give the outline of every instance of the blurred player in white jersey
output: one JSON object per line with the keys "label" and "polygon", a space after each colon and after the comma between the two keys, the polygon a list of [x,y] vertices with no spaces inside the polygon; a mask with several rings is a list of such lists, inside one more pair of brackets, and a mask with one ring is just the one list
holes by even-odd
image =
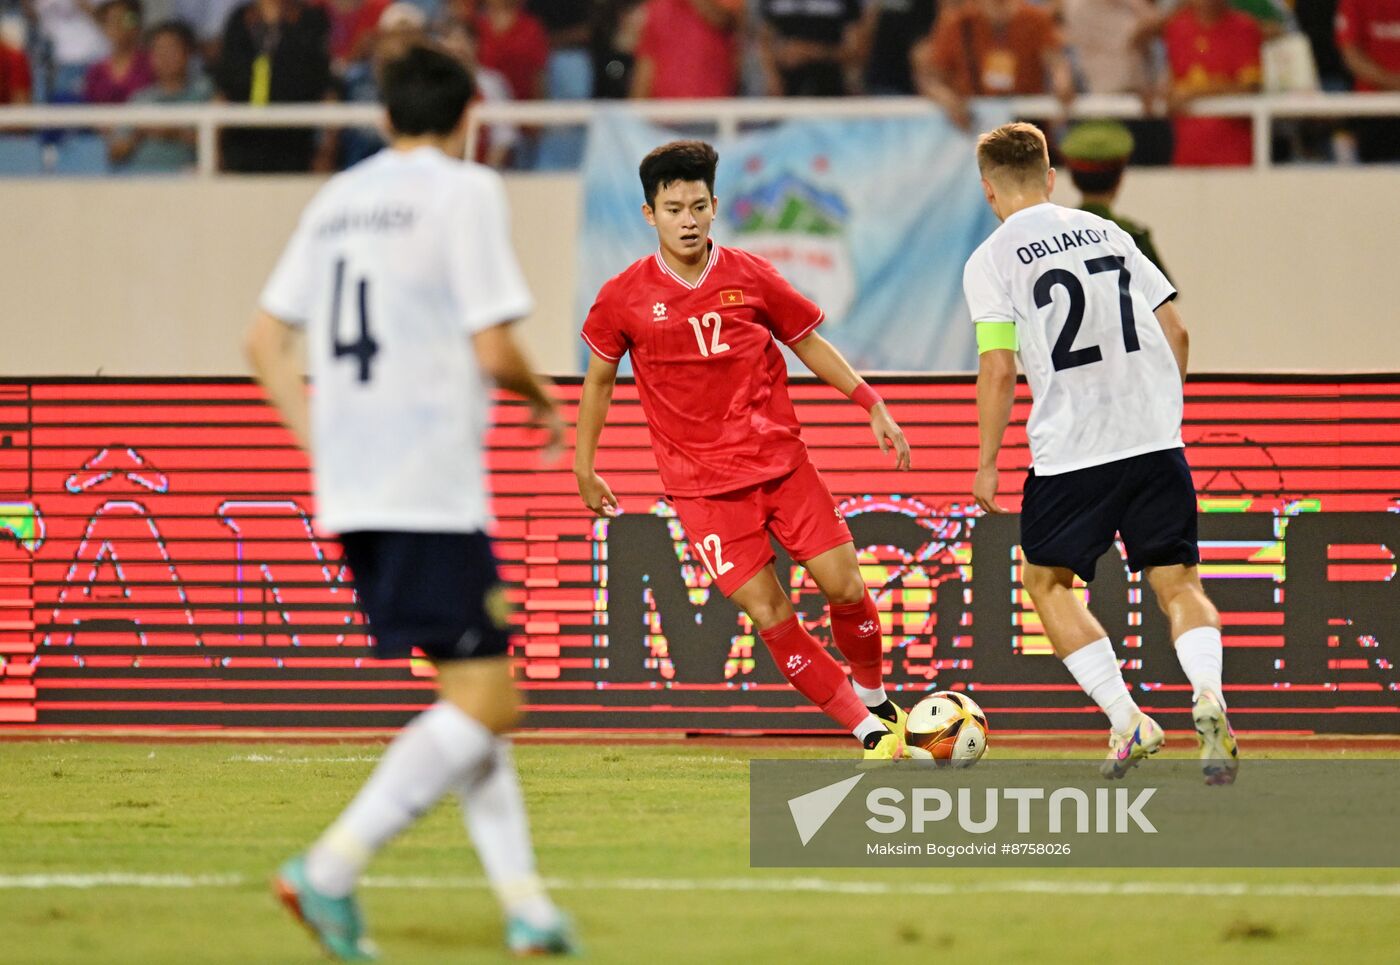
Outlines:
{"label": "blurred player in white jersey", "polygon": [[[312,452],[319,526],[339,535],[381,659],[405,658],[415,646],[429,655],[437,669],[439,699],[398,734],[353,802],[307,852],[284,863],[276,882],[280,895],[329,951],[345,961],[373,958],[354,896],[355,883],[373,855],[450,791],[460,796],[469,833],[506,913],[508,946],[519,955],[570,952],[570,925],[544,892],[535,865],[521,792],[505,734],[518,720],[518,699],[509,665],[506,605],[486,529],[489,521],[481,445],[489,414],[490,382],[526,398],[551,435],[546,449],[562,445],[563,425],[554,402],[530,370],[509,329],[533,307],[513,252],[503,183],[493,171],[461,160],[473,79],[452,57],[418,46],[385,69],[382,87],[393,137],[389,148],[331,180],[309,204],[266,288],[246,342],[258,378],[289,427]],[[303,331],[314,393],[308,405],[294,333]]]}
{"label": "blurred player in white jersey", "polygon": [[1129,695],[1109,636],[1072,589],[1074,575],[1092,582],[1097,561],[1121,535],[1131,571],[1143,571],[1170,623],[1177,656],[1193,688],[1193,715],[1207,784],[1232,784],[1238,767],[1238,750],[1224,710],[1220,618],[1199,579],[1195,492],[1180,433],[1189,336],[1173,303],[1176,291],[1122,229],[1099,216],[1050,203],[1055,180],[1043,134],[1031,124],[1015,123],[981,136],[976,153],[986,199],[1003,224],[973,253],[964,270],[965,292],[978,336],[979,466],[972,491],[983,511],[999,514],[997,457],[1011,413],[1018,354],[1034,399],[1027,429],[1033,464],[1024,488],[1021,528],[1025,583],[1057,655],[1111,720],[1110,749],[1101,773],[1117,779],[1163,744],[1163,732]]}

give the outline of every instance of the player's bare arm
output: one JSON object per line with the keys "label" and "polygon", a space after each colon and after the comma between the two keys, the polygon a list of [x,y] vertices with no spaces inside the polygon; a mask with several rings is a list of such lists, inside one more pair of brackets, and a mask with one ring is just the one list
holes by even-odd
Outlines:
{"label": "player's bare arm", "polygon": [[[855,395],[862,386],[873,393],[838,350],[820,335],[814,332],[789,346],[810,371],[847,397],[857,401]],[[904,434],[891,415],[884,401],[877,401],[869,409],[872,430],[882,452],[894,451],[896,455],[896,469],[909,470],[911,463],[910,449]]]}
{"label": "player's bare arm", "polygon": [[1364,52],[1352,45],[1342,47],[1342,57],[1348,69],[1356,79],[1365,81],[1382,90],[1400,90],[1400,72],[1386,70]]}
{"label": "player's bare arm", "polygon": [[310,449],[309,406],[304,381],[299,332],[297,328],[259,309],[245,335],[244,350],[256,377],[279,413],[282,420],[304,449]]}
{"label": "player's bare arm", "polygon": [[942,107],[953,124],[964,131],[971,131],[972,115],[967,101],[954,89],[945,73],[937,64],[931,39],[926,39],[912,48],[910,58],[917,92]]}
{"label": "player's bare arm", "polygon": [[509,322],[483,330],[472,336],[473,348],[482,371],[501,388],[525,398],[531,405],[532,421],[544,429],[547,435],[541,456],[547,463],[557,461],[564,453],[566,425],[555,401],[546,388],[544,382],[533,372],[513,336]]}
{"label": "player's bare arm", "polygon": [[610,405],[617,373],[617,365],[591,355],[589,366],[584,379],[582,395],[579,404],[575,448],[574,470],[581,498],[590,511],[601,517],[611,517],[617,514],[617,500],[606,482],[595,470],[597,447]]}
{"label": "player's bare arm", "polygon": [[1015,353],[1008,349],[994,349],[982,353],[979,358],[979,369],[977,381],[977,396],[979,439],[979,461],[972,494],[984,512],[998,514],[1008,511],[997,502],[999,483],[997,459],[1010,418],[1016,383],[1016,368]]}
{"label": "player's bare arm", "polygon": [[1052,89],[1056,97],[1065,108],[1069,107],[1076,95],[1076,90],[1071,61],[1064,47],[1060,46],[1046,50],[1044,57],[1044,66],[1051,79]]}
{"label": "player's bare arm", "polygon": [[1155,314],[1177,363],[1183,383],[1187,375],[1189,355],[1189,334],[1180,315],[1172,301],[1167,301],[1156,309]]}
{"label": "player's bare arm", "polygon": [[777,41],[771,26],[764,20],[759,26],[758,35],[758,49],[759,59],[766,81],[766,92],[769,96],[776,97],[784,95],[782,73],[778,68],[777,51],[776,53]]}
{"label": "player's bare arm", "polygon": [[646,99],[650,97],[655,73],[655,61],[649,57],[639,57],[635,62],[629,90],[629,97],[636,99]]}
{"label": "player's bare arm", "polygon": [[1208,80],[1193,86],[1174,85],[1169,88],[1167,95],[1168,112],[1174,114],[1183,112],[1195,101],[1204,97],[1240,95],[1257,93],[1261,90],[1262,82],[1256,77],[1251,79],[1239,81]]}

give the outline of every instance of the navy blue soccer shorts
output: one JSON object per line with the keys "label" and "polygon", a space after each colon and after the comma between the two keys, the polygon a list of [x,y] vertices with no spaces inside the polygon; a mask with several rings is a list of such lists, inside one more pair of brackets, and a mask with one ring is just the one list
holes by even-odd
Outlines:
{"label": "navy blue soccer shorts", "polygon": [[1183,448],[1172,448],[1061,474],[1038,477],[1032,468],[1025,483],[1021,519],[1021,542],[1024,559],[1039,566],[1068,568],[1088,583],[1094,579],[1097,562],[1120,534],[1127,552],[1129,569],[1134,572],[1153,566],[1199,563],[1196,492]]}
{"label": "navy blue soccer shorts", "polygon": [[508,609],[489,537],[480,532],[464,533],[360,531],[342,534],[340,540],[353,576],[354,587],[376,641],[375,656],[380,659],[403,659],[416,647],[437,662],[498,656],[509,651]]}

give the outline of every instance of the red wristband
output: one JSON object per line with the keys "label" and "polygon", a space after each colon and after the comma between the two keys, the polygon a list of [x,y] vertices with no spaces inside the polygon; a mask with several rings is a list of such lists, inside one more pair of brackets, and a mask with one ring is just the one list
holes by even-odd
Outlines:
{"label": "red wristband", "polygon": [[850,399],[869,413],[875,406],[883,401],[876,391],[867,383],[862,380],[851,394]]}

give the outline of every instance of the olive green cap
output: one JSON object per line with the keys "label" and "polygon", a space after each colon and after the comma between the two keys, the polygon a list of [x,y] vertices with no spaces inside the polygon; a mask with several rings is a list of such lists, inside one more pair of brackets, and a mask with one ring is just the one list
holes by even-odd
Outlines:
{"label": "olive green cap", "polygon": [[1126,161],[1133,152],[1134,140],[1128,128],[1118,121],[1095,120],[1079,123],[1065,136],[1060,145],[1061,152],[1069,161],[1104,162]]}

